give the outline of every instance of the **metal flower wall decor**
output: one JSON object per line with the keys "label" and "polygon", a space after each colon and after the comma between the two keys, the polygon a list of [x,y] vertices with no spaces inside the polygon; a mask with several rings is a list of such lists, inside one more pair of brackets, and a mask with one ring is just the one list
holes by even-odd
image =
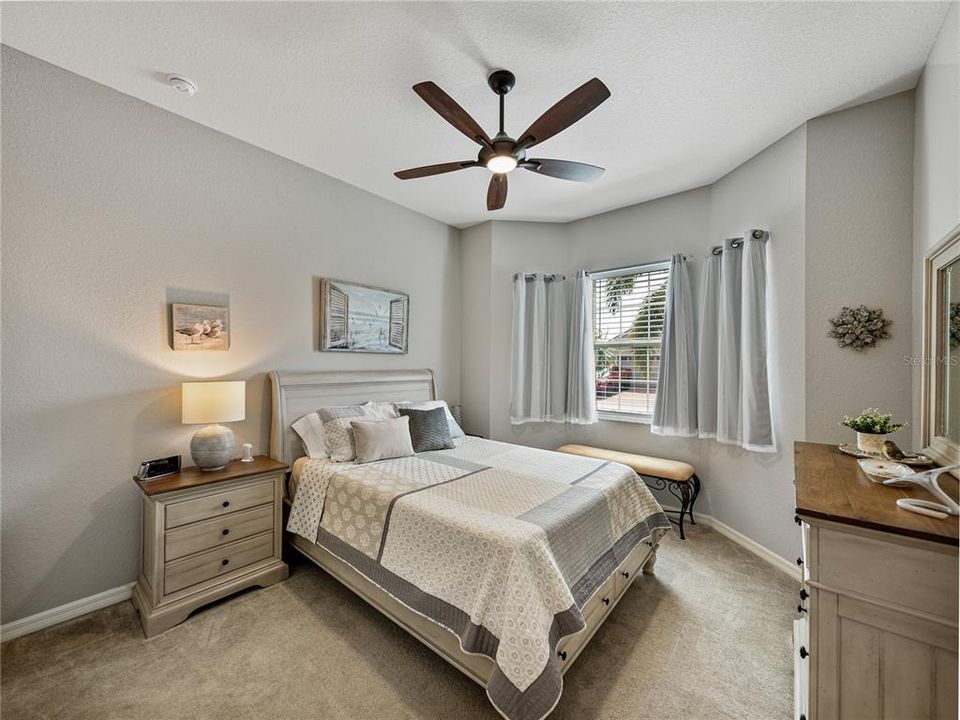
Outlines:
{"label": "metal flower wall decor", "polygon": [[836,338],[840,347],[851,347],[858,352],[876,345],[879,340],[891,337],[886,329],[893,322],[883,317],[882,309],[871,309],[862,305],[855,308],[843,307],[839,315],[829,320],[833,327],[828,333],[829,337]]}

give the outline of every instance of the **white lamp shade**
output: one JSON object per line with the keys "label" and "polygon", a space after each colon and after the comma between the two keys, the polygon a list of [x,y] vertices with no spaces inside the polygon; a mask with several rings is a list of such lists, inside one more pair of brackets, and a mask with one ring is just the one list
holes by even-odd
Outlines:
{"label": "white lamp shade", "polygon": [[205,424],[240,421],[245,419],[245,381],[219,381],[217,382],[196,382],[182,383],[182,423],[187,424]]}

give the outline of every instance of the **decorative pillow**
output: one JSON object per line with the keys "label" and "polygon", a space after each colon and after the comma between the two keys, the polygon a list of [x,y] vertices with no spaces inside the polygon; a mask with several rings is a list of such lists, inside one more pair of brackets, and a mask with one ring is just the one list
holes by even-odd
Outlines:
{"label": "decorative pillow", "polygon": [[323,430],[326,442],[326,448],[331,459],[336,462],[345,462],[354,460],[356,455],[354,443],[354,436],[351,424],[352,420],[373,419],[371,415],[361,406],[323,407],[316,412],[323,423]]}
{"label": "decorative pillow", "polygon": [[360,463],[366,463],[385,459],[409,456],[414,454],[409,427],[409,417],[400,417],[394,419],[366,421],[362,420],[355,420],[351,422],[356,448],[356,460]]}
{"label": "decorative pillow", "polygon": [[303,417],[293,423],[292,428],[300,437],[303,445],[305,454],[310,458],[328,458],[328,452],[323,427],[323,422],[315,411]]}
{"label": "decorative pillow", "polygon": [[417,402],[403,401],[394,403],[398,411],[402,408],[416,409],[421,410],[431,410],[437,408],[443,408],[444,410],[451,438],[455,438],[465,437],[465,434],[451,414],[446,402],[441,400],[423,401]]}
{"label": "decorative pillow", "polygon": [[453,448],[455,446],[451,437],[446,415],[443,409],[439,407],[431,410],[422,410],[403,407],[399,409],[400,416],[409,417],[409,429],[414,451],[421,452]]}

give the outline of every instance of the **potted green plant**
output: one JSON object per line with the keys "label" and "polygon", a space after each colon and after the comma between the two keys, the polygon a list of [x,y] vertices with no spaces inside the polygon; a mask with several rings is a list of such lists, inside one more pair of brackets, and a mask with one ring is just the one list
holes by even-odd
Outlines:
{"label": "potted green plant", "polygon": [[886,435],[897,431],[904,427],[904,423],[894,423],[891,413],[882,413],[876,408],[866,408],[858,416],[854,417],[845,416],[840,424],[857,431],[857,447],[862,451],[875,455],[882,456],[883,452],[883,445]]}

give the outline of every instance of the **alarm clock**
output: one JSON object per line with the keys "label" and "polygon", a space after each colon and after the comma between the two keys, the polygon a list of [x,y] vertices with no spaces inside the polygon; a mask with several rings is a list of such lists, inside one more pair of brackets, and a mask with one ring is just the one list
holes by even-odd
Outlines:
{"label": "alarm clock", "polygon": [[148,480],[176,473],[180,471],[181,467],[181,455],[178,454],[164,458],[143,461],[140,465],[136,475],[143,480]]}

